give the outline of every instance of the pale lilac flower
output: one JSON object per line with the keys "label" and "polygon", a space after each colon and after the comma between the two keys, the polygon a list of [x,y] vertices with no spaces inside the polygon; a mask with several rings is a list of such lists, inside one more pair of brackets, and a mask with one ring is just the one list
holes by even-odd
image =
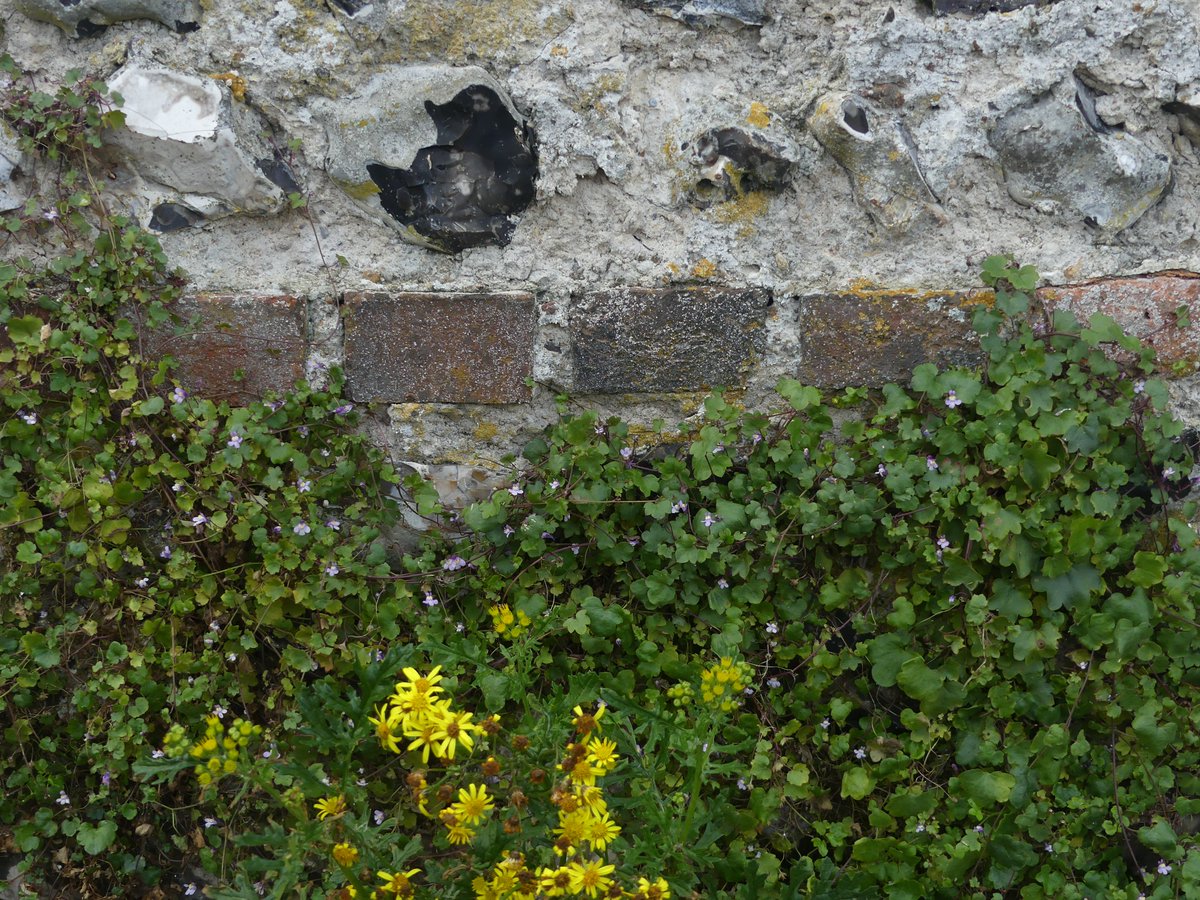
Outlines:
{"label": "pale lilac flower", "polygon": [[773,676],[768,678],[766,682],[767,686],[773,689],[779,688],[781,684],[780,680]]}
{"label": "pale lilac flower", "polygon": [[857,759],[862,760],[867,756],[867,752],[865,748],[860,746],[854,750],[854,755]]}
{"label": "pale lilac flower", "polygon": [[594,433],[599,436],[604,435],[605,431],[605,425],[602,423],[597,423],[594,427]]}
{"label": "pale lilac flower", "polygon": [[1082,670],[1086,670],[1088,667],[1088,661],[1080,661],[1077,666]]}
{"label": "pale lilac flower", "polygon": [[503,527],[503,532],[506,537],[511,537],[515,532],[511,525],[507,524]]}
{"label": "pale lilac flower", "polygon": [[184,490],[184,486],[182,482],[177,481],[172,484],[172,491],[176,493],[180,493]]}
{"label": "pale lilac flower", "polygon": [[48,208],[42,215],[43,219],[49,222],[53,222],[59,219],[59,214],[57,210],[53,208]]}
{"label": "pale lilac flower", "polygon": [[926,826],[922,823],[920,823],[915,826],[915,832],[920,833],[925,832]]}
{"label": "pale lilac flower", "polygon": [[575,544],[570,547],[571,551],[574,555],[578,555],[580,551],[580,545]]}
{"label": "pale lilac flower", "polygon": [[465,631],[465,627],[464,623],[460,622],[455,624],[455,628],[456,632],[461,633]]}
{"label": "pale lilac flower", "polygon": [[886,466],[881,463],[877,468],[876,472],[877,476],[882,477],[886,477],[888,473]]}
{"label": "pale lilac flower", "polygon": [[825,718],[821,721],[820,725],[822,729],[827,730],[831,727],[831,721],[829,718]]}
{"label": "pale lilac flower", "polygon": [[439,605],[439,601],[434,596],[431,591],[426,591],[422,604],[431,608]]}
{"label": "pale lilac flower", "polygon": [[176,386],[170,396],[174,404],[178,404],[184,402],[188,395],[186,391],[180,386]]}
{"label": "pale lilac flower", "polygon": [[208,521],[207,517],[203,513],[199,513],[190,520],[191,524],[198,529],[204,526]]}
{"label": "pale lilac flower", "polygon": [[311,528],[305,521],[300,521],[293,526],[293,532],[297,535],[301,536],[309,534],[311,532]]}
{"label": "pale lilac flower", "polygon": [[625,446],[619,451],[620,455],[623,459],[628,460],[633,456],[633,452],[632,448]]}
{"label": "pale lilac flower", "polygon": [[507,491],[514,497],[523,495],[524,491],[518,484],[513,484]]}
{"label": "pale lilac flower", "polygon": [[[641,542],[635,538],[630,538],[632,539],[627,539],[627,543],[632,547],[636,547]],[[543,535],[545,537],[549,535]]]}
{"label": "pale lilac flower", "polygon": [[227,446],[235,449],[240,447],[243,440],[236,430],[230,431],[230,436],[227,442]]}
{"label": "pale lilac flower", "polygon": [[944,550],[950,548],[950,543],[948,539],[943,536],[939,536],[936,541],[937,547]]}
{"label": "pale lilac flower", "polygon": [[336,563],[330,563],[325,569],[326,574],[331,577],[335,576],[339,574],[340,570]]}
{"label": "pale lilac flower", "polygon": [[332,455],[328,449],[323,448],[319,451],[319,455],[323,458],[327,459]]}
{"label": "pale lilac flower", "polygon": [[151,754],[152,759],[160,759],[165,757],[165,752],[160,749],[155,749]]}
{"label": "pale lilac flower", "polygon": [[560,486],[560,482],[557,480],[552,480],[548,485],[549,490],[556,490]]}
{"label": "pale lilac flower", "polygon": [[231,652],[227,654],[227,658],[229,662],[236,662],[239,655],[235,652]]}
{"label": "pale lilac flower", "polygon": [[228,710],[219,704],[213,707],[212,713],[220,719],[223,719],[226,714],[227,714]]}
{"label": "pale lilac flower", "polygon": [[146,577],[142,577],[135,580],[135,585],[140,588],[144,588],[148,587],[149,583],[149,578]]}
{"label": "pale lilac flower", "polygon": [[763,436],[759,432],[755,432],[752,438],[752,445],[757,445],[763,440]]}
{"label": "pale lilac flower", "polygon": [[22,412],[18,413],[19,417],[27,424],[32,425],[36,424],[38,420],[36,413],[32,412]]}
{"label": "pale lilac flower", "polygon": [[68,806],[71,804],[71,800],[65,790],[62,790],[55,802],[59,805],[64,806]]}
{"label": "pale lilac flower", "polygon": [[726,579],[722,577],[717,580],[716,584],[719,589],[728,589],[729,585]]}
{"label": "pale lilac flower", "polygon": [[776,622],[769,622],[765,627],[765,631],[769,634],[777,634],[779,629]]}
{"label": "pale lilac flower", "polygon": [[190,896],[196,894],[198,888],[195,883],[188,883],[184,891],[184,896]]}
{"label": "pale lilac flower", "polygon": [[974,825],[974,831],[978,833],[983,833],[984,829],[984,826],[980,825],[976,825],[975,827]]}
{"label": "pale lilac flower", "polygon": [[1044,851],[1047,853],[1054,853],[1054,848],[1052,843],[1046,843],[1044,846]]}
{"label": "pale lilac flower", "polygon": [[705,527],[712,527],[716,523],[717,519],[710,513],[706,512],[702,522]]}
{"label": "pale lilac flower", "polygon": [[1160,860],[1157,867],[1157,872],[1161,875],[1165,876],[1170,874],[1172,870],[1172,866],[1168,864],[1165,860]]}
{"label": "pale lilac flower", "polygon": [[952,605],[956,603],[957,599],[956,595],[951,594],[948,598],[948,602]]}
{"label": "pale lilac flower", "polygon": [[214,620],[210,622],[209,629],[215,632],[220,632],[221,626],[219,620]]}
{"label": "pale lilac flower", "polygon": [[217,826],[219,824],[217,819],[210,817],[206,817],[203,822],[203,826],[207,829]]}
{"label": "pale lilac flower", "polygon": [[687,510],[687,503],[684,501],[680,501],[672,504],[671,511],[673,514],[676,513],[683,512]]}
{"label": "pale lilac flower", "polygon": [[738,789],[744,791],[749,789],[749,786],[745,780],[739,777],[737,784]]}
{"label": "pale lilac flower", "polygon": [[352,411],[353,407],[352,403],[346,403],[335,408],[333,411],[335,415],[345,415]]}
{"label": "pale lilac flower", "polygon": [[102,786],[108,787],[111,783],[111,773],[107,770],[102,774],[101,781]]}
{"label": "pale lilac flower", "polygon": [[1144,392],[1146,384],[1144,380],[1138,380],[1133,387],[1133,392],[1136,394],[1140,394]]}
{"label": "pale lilac flower", "polygon": [[1167,467],[1162,471],[1162,475],[1164,478],[1168,478],[1176,474],[1176,470],[1172,467]]}
{"label": "pale lilac flower", "polygon": [[383,811],[378,809],[373,812],[373,818],[376,825],[381,825],[385,819],[385,815]]}
{"label": "pale lilac flower", "polygon": [[253,887],[256,893],[260,896],[266,896],[266,884],[262,881],[258,881],[253,884]]}
{"label": "pale lilac flower", "polygon": [[945,401],[945,405],[949,408],[954,408],[962,405],[963,401],[956,396],[956,392],[953,390],[948,390]]}
{"label": "pale lilac flower", "polygon": [[296,483],[297,492],[302,493],[309,492],[312,487],[312,482],[309,480],[301,478]]}
{"label": "pale lilac flower", "polygon": [[338,519],[330,519],[325,523],[327,528],[336,531],[340,531],[340,527],[341,523]]}
{"label": "pale lilac flower", "polygon": [[937,471],[939,467],[936,459],[932,456],[927,456],[926,461],[926,466],[929,471]]}
{"label": "pale lilac flower", "polygon": [[455,571],[464,568],[467,564],[466,560],[457,555],[452,555],[443,562],[442,566],[445,571]]}

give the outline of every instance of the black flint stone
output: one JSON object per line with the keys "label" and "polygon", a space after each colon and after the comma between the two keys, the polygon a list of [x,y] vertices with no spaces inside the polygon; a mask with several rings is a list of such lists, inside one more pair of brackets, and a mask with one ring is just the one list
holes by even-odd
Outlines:
{"label": "black flint stone", "polygon": [[352,17],[356,15],[366,7],[371,4],[372,0],[332,0],[333,4],[347,14]]}
{"label": "black flint stone", "polygon": [[163,203],[156,206],[149,224],[149,228],[160,233],[167,233],[184,229],[204,220],[203,215],[182,205],[173,203]]}
{"label": "black flint stone", "polygon": [[85,38],[96,36],[105,32],[108,26],[103,24],[97,24],[85,19],[76,24],[76,34],[78,37]]}
{"label": "black flint stone", "polygon": [[706,165],[712,165],[722,158],[727,159],[737,171],[739,184],[730,186],[732,194],[761,190],[778,190],[786,185],[792,170],[792,162],[784,157],[778,148],[764,139],[738,128],[725,128],[706,132],[697,139],[697,154]]}
{"label": "black flint stone", "polygon": [[695,25],[716,17],[728,18],[749,25],[762,25],[766,20],[764,0],[630,0],[633,4],[654,12],[665,13],[681,20],[690,25]]}
{"label": "black flint stone", "polygon": [[257,160],[256,165],[267,179],[283,190],[286,194],[301,193],[300,185],[296,180],[290,165],[280,159],[267,157]]}
{"label": "black flint stone", "polygon": [[515,226],[511,216],[526,209],[533,200],[537,166],[533,131],[526,123],[515,120],[494,90],[478,84],[464,89],[446,104],[424,104],[437,129],[437,144],[419,149],[410,169],[399,169],[376,163],[367,164],[368,175],[380,189],[380,201],[385,211],[444,251],[452,252],[487,244],[505,246],[510,242]]}
{"label": "black flint stone", "polygon": [[1007,12],[1028,6],[1046,6],[1057,0],[929,0],[935,14],[942,15],[960,13],[982,15],[992,12]]}

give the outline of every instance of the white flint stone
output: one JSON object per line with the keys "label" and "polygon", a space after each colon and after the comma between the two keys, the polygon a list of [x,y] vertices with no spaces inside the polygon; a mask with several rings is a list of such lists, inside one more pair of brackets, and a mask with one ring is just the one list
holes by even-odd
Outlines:
{"label": "white flint stone", "polygon": [[262,214],[277,212],[286,204],[283,191],[264,176],[244,146],[254,140],[243,129],[235,130],[236,118],[228,91],[214,80],[130,63],[110,80],[110,88],[121,96],[126,128],[107,135],[107,142],[118,149],[142,178],[184,193],[210,198],[217,213],[243,212]]}
{"label": "white flint stone", "polygon": [[23,206],[29,195],[15,180],[24,160],[23,155],[18,147],[15,135],[5,126],[0,123],[0,211],[9,211]]}

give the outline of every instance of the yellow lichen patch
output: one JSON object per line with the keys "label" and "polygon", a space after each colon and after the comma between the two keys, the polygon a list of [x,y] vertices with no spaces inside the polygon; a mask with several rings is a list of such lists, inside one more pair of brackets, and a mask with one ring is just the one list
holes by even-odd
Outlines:
{"label": "yellow lichen patch", "polygon": [[590,88],[581,94],[575,106],[581,113],[590,109],[603,113],[606,109],[603,99],[609,95],[621,93],[624,85],[624,77],[617,73],[609,72],[598,77]]}
{"label": "yellow lichen patch", "polygon": [[748,237],[755,232],[753,221],[765,213],[769,204],[769,199],[766,193],[761,191],[751,191],[730,201],[720,204],[713,208],[712,215],[718,221],[725,224],[738,224],[737,237],[742,238]]}
{"label": "yellow lichen patch", "polygon": [[543,41],[567,27],[573,21],[570,10],[543,15],[541,0],[410,0],[404,6],[395,33],[403,37],[396,47],[397,53],[389,53],[384,61],[411,61],[412,57],[464,59],[472,55],[493,59],[523,43]]}
{"label": "yellow lichen patch", "polygon": [[691,276],[695,278],[706,279],[711,278],[718,273],[718,266],[706,257],[702,257],[692,268],[691,272]]}
{"label": "yellow lichen patch", "polygon": [[771,120],[768,107],[764,104],[754,100],[750,105],[749,113],[746,118],[746,122],[751,125],[758,128],[767,128],[770,124]]}
{"label": "yellow lichen patch", "polygon": [[240,102],[244,102],[248,85],[247,80],[236,72],[226,72],[222,73],[209,74],[208,76],[212,79],[224,82],[229,86],[231,93],[235,100]]}
{"label": "yellow lichen patch", "polygon": [[348,182],[343,180],[335,179],[335,183],[349,196],[353,199],[361,201],[367,200],[380,192],[379,186],[370,180],[362,182]]}
{"label": "yellow lichen patch", "polygon": [[480,422],[475,429],[473,433],[473,439],[480,441],[488,441],[494,438],[498,434],[499,430],[495,424],[490,422]]}
{"label": "yellow lichen patch", "polygon": [[568,56],[569,51],[567,47],[560,45],[553,45],[549,52],[552,57],[560,58],[564,58]]}

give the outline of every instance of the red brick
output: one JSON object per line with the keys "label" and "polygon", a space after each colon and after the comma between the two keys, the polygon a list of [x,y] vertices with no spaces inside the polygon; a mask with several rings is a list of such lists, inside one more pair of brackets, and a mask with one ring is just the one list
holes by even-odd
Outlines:
{"label": "red brick", "polygon": [[532,295],[525,293],[491,294],[431,293],[350,293],[345,295],[345,352],[347,379],[352,397],[360,401],[504,404],[528,402],[532,394],[525,380],[531,376],[536,317]]}
{"label": "red brick", "polygon": [[[1200,362],[1200,273],[1184,271],[1169,271],[1129,277],[1104,278],[1077,284],[1042,288],[1038,294],[1049,306],[1068,309],[1084,324],[1096,313],[1109,315],[1128,333],[1155,347],[1163,368],[1191,367]],[[1183,329],[1177,326],[1176,309],[1182,305],[1191,312],[1192,323]]]}
{"label": "red brick", "polygon": [[802,354],[797,379],[827,389],[849,386],[877,386],[890,382],[907,384],[915,366],[932,361],[940,366],[973,365],[982,358],[971,327],[972,304],[968,294],[952,292],[924,292],[877,290],[857,290],[805,298],[800,304],[799,321]]}
{"label": "red brick", "polygon": [[307,347],[306,305],[296,297],[285,295],[202,293],[184,297],[171,310],[182,320],[181,325],[145,335],[145,349],[150,357],[173,356],[180,364],[174,374],[189,392],[213,399],[239,401],[288,390],[303,376]]}

